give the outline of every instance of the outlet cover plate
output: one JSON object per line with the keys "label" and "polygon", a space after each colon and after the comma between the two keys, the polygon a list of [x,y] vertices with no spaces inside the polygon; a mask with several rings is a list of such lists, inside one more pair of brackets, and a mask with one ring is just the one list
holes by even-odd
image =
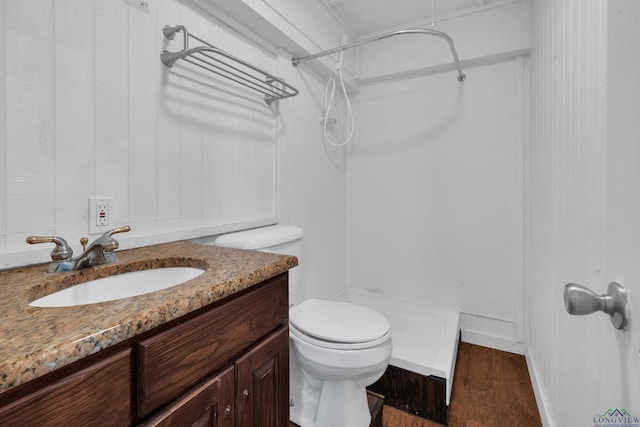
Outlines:
{"label": "outlet cover plate", "polygon": [[107,232],[111,227],[111,221],[114,199],[113,197],[89,197],[89,204],[88,218],[89,230],[89,234],[97,234]]}

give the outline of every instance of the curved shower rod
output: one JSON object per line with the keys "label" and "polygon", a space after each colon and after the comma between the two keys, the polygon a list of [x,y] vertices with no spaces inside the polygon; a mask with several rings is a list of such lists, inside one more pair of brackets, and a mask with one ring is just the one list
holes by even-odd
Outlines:
{"label": "curved shower rod", "polygon": [[458,73],[457,79],[462,82],[466,79],[466,74],[463,73],[460,63],[452,38],[444,32],[428,29],[407,29],[405,30],[400,30],[373,37],[341,46],[315,54],[301,57],[293,57],[291,61],[293,66],[297,66],[301,63],[305,61],[333,54],[358,46],[375,41],[398,35],[409,34],[423,34],[436,36],[444,39],[449,45]]}

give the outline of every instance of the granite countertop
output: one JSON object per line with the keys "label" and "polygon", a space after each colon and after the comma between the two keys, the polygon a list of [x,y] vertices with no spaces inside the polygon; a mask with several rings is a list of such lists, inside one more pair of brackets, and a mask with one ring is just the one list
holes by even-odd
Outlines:
{"label": "granite countertop", "polygon": [[[0,310],[2,321],[0,327],[0,393],[125,340],[282,273],[297,265],[298,259],[292,256],[211,246],[182,241],[117,252],[118,261],[98,267],[62,273],[47,273],[47,264],[0,272]],[[170,288],[134,297],[114,301],[71,307],[47,308],[32,307],[28,305],[33,300],[84,281],[124,272],[171,266],[186,266],[204,268],[205,272],[192,280]]]}

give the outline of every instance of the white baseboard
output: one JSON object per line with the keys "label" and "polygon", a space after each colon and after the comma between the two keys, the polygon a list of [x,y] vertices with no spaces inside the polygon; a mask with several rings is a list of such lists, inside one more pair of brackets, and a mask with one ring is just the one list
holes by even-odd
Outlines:
{"label": "white baseboard", "polygon": [[525,349],[525,357],[529,374],[530,379],[533,389],[536,401],[543,426],[548,427],[552,427],[552,424],[546,410],[546,399],[542,389],[537,379],[536,371],[537,372],[535,364],[530,354],[528,345]]}
{"label": "white baseboard", "polygon": [[484,334],[479,332],[462,329],[461,340],[464,342],[513,353],[523,355],[525,351],[525,344],[517,342],[515,340],[503,337]]}
{"label": "white baseboard", "polygon": [[463,342],[479,345],[522,355],[525,353],[525,344],[516,340],[516,327],[515,322],[507,320],[494,318],[470,313],[461,313],[460,320],[462,333],[461,338]]}

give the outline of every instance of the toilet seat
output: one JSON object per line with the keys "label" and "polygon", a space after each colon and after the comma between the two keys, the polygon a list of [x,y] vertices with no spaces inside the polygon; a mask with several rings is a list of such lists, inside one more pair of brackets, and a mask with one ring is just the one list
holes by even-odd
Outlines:
{"label": "toilet seat", "polygon": [[313,299],[309,299],[291,308],[289,314],[289,322],[291,333],[300,339],[317,346],[328,348],[347,350],[353,350],[373,347],[387,341],[390,337],[390,325],[387,319],[379,313],[369,308],[343,302]]}
{"label": "toilet seat", "polygon": [[346,343],[323,340],[312,337],[298,330],[290,322],[289,327],[290,334],[294,336],[298,339],[314,346],[335,350],[363,350],[375,347],[391,339],[391,332],[390,330],[383,336],[373,341],[357,343]]}

